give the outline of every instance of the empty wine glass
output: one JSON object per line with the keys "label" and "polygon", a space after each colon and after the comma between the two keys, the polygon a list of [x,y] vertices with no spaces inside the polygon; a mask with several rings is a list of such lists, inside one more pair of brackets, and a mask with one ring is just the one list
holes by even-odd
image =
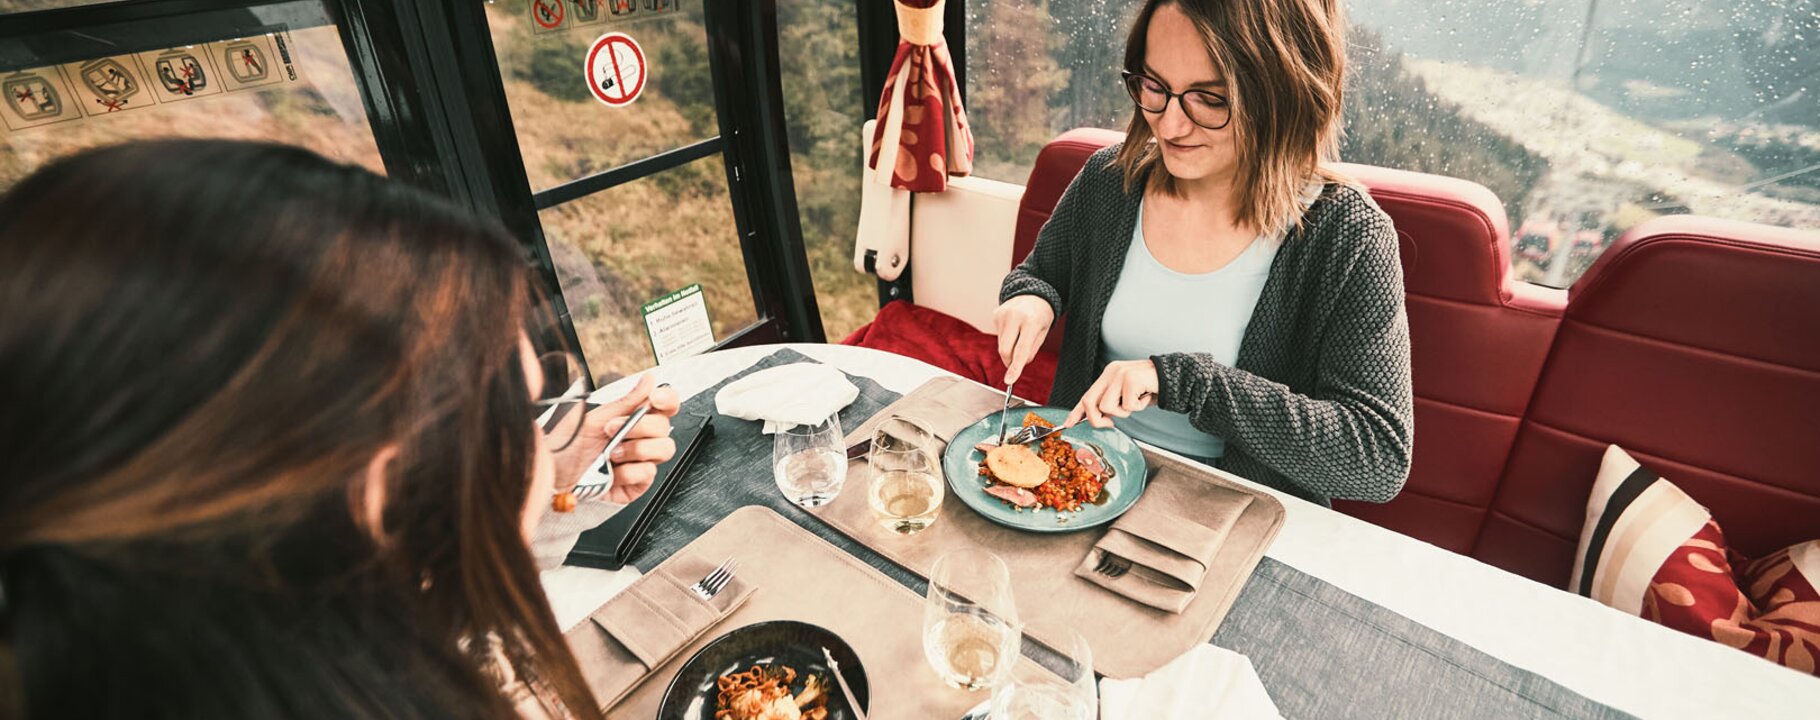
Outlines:
{"label": "empty wine glass", "polygon": [[845,481],[847,462],[842,443],[843,436],[837,412],[820,422],[778,430],[774,435],[773,464],[775,482],[787,499],[801,507],[816,507],[831,501],[839,494]]}
{"label": "empty wine glass", "polygon": [[992,696],[990,718],[994,720],[1093,720],[1097,715],[1097,691],[1090,647],[1080,634],[1068,626],[1054,621],[1039,621],[1026,624],[1025,632],[1036,641],[1025,645],[1025,655],[1035,660],[1035,665],[1014,666],[1007,681],[997,687]]}
{"label": "empty wine glass", "polygon": [[951,686],[971,691],[992,688],[1003,682],[1019,657],[1021,638],[1007,567],[1001,558],[985,550],[970,548],[951,551],[937,559],[930,574],[923,623],[923,641],[926,657],[940,678]]}

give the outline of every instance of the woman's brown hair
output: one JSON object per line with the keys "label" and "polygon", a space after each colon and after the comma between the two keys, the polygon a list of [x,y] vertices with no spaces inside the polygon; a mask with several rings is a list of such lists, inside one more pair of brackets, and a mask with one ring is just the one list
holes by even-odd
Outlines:
{"label": "woman's brown hair", "polygon": [[[0,649],[15,672],[0,681],[25,717],[509,717],[515,708],[495,678],[496,657],[580,718],[600,715],[542,593],[521,529],[535,451],[529,392],[519,348],[532,303],[521,250],[503,231],[442,200],[363,170],[286,146],[219,141],[159,141],[92,150],[50,164],[0,198],[0,625]],[[395,448],[383,471],[383,513],[376,526],[368,512],[368,465]]]}
{"label": "woman's brown hair", "polygon": [[[1300,222],[1301,195],[1309,181],[1343,179],[1322,165],[1338,158],[1345,69],[1345,23],[1338,0],[1148,0],[1136,16],[1126,46],[1124,65],[1129,72],[1145,72],[1147,29],[1158,8],[1171,4],[1182,10],[1200,32],[1213,63],[1228,83],[1237,160],[1233,185],[1237,203],[1235,221],[1270,234],[1283,232]],[[1177,180],[1168,173],[1142,110],[1134,106],[1124,144],[1114,161],[1122,169],[1128,191],[1147,183],[1150,189],[1172,196],[1181,194]]]}

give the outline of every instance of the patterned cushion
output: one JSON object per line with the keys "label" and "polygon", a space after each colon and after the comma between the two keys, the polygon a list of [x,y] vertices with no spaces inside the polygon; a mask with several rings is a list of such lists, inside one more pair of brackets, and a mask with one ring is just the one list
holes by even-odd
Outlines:
{"label": "patterned cushion", "polygon": [[1820,540],[1798,544],[1753,561],[1729,550],[1720,527],[1704,507],[1614,445],[1607,449],[1592,494],[1569,589],[1608,605],[1682,631],[1729,645],[1803,672],[1820,673]]}

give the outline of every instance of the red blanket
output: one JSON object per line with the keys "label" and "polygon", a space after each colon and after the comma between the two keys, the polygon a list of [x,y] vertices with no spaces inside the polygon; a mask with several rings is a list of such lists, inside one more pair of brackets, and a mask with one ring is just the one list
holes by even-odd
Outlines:
{"label": "red blanket", "polygon": [[[918,359],[987,385],[1001,388],[1006,369],[998,354],[996,336],[978,331],[963,321],[940,312],[904,301],[894,301],[884,306],[872,322],[860,328],[841,343],[877,349]],[[1013,390],[1017,396],[1041,403],[1047,400],[1056,370],[1057,354],[1041,350],[1027,367]]]}

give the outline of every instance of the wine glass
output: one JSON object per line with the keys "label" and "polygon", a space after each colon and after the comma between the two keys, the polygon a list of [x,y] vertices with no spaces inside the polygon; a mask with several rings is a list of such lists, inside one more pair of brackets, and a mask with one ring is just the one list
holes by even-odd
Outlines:
{"label": "wine glass", "polygon": [[837,412],[819,422],[781,429],[774,434],[773,463],[775,483],[790,502],[806,508],[823,505],[837,497],[844,484],[848,463],[842,445],[843,434]]}
{"label": "wine glass", "polygon": [[1025,630],[1033,638],[1043,638],[1025,646],[1026,654],[1041,667],[1023,666],[1014,667],[1007,681],[997,687],[992,696],[990,718],[994,720],[1093,720],[1097,715],[1098,698],[1090,648],[1084,638],[1069,626],[1053,621],[1037,621],[1026,625]]}
{"label": "wine glass", "polygon": [[933,450],[936,436],[921,423],[905,417],[893,415],[885,419],[874,434],[868,455],[871,477],[868,490],[869,503],[875,517],[885,528],[904,535],[914,534],[930,526],[939,514],[945,491]]}
{"label": "wine glass", "polygon": [[1008,569],[1003,560],[986,550],[968,548],[948,552],[937,559],[929,576],[923,624],[923,641],[926,658],[943,681],[953,687],[971,691],[995,687],[1004,681],[1020,655],[1021,629],[1017,622]]}

